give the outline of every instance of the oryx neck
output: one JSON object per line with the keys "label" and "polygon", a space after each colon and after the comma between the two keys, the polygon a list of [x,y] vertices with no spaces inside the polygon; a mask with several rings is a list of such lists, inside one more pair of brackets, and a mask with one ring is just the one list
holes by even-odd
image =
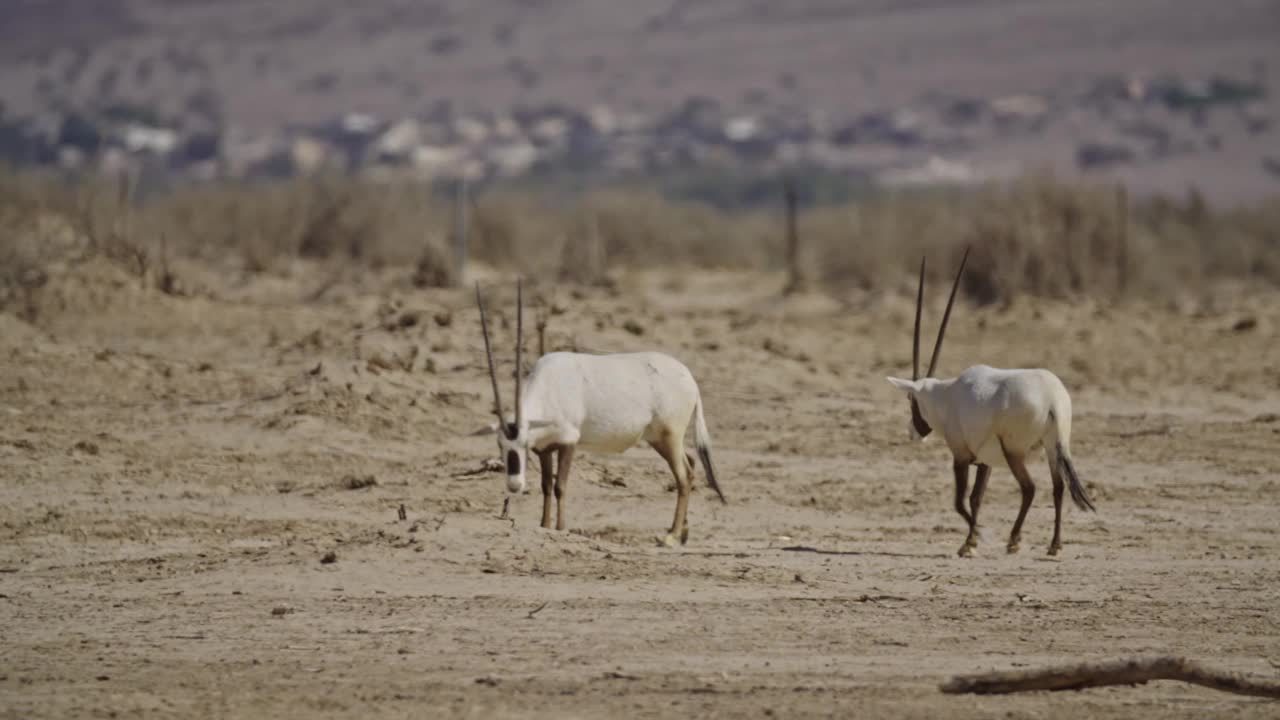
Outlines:
{"label": "oryx neck", "polygon": [[928,394],[946,390],[955,382],[955,378],[943,379],[930,377],[920,380],[920,394]]}
{"label": "oryx neck", "polygon": [[917,405],[924,420],[935,431],[940,431],[944,413],[940,412],[947,404],[946,397],[955,382],[955,378],[944,379],[932,378],[923,378],[919,384],[919,390],[914,393]]}

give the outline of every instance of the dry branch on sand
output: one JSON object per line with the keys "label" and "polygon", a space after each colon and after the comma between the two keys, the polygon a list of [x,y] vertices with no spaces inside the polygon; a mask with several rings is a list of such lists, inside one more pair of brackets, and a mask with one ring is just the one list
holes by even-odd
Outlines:
{"label": "dry branch on sand", "polygon": [[1139,685],[1154,680],[1176,680],[1227,692],[1280,700],[1280,684],[1207,669],[1187,659],[1178,657],[1158,657],[1147,659],[1132,659],[1099,663],[1089,663],[1026,671],[996,672],[955,677],[940,686],[941,692],[951,694],[1004,694],[1045,690],[1056,691],[1118,685]]}

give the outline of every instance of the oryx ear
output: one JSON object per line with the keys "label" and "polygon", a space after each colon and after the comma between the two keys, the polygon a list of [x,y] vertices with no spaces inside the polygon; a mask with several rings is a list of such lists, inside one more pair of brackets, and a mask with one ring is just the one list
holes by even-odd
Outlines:
{"label": "oryx ear", "polygon": [[909,393],[918,391],[920,386],[920,381],[913,381],[892,377],[887,377],[886,379],[897,388]]}
{"label": "oryx ear", "polygon": [[498,423],[494,421],[468,434],[468,435],[473,437],[494,434],[498,428]]}
{"label": "oryx ear", "polygon": [[539,429],[553,426],[556,422],[548,420],[529,420],[529,429]]}

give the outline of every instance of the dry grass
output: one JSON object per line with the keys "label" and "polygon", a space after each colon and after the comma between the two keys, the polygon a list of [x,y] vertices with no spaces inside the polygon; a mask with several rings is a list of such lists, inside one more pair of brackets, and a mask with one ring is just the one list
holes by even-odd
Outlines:
{"label": "dry grass", "polygon": [[[940,279],[954,268],[965,245],[974,249],[962,291],[979,304],[1008,301],[1022,293],[1045,297],[1167,297],[1178,291],[1200,292],[1219,279],[1259,279],[1272,284],[1280,283],[1280,214],[1274,205],[1219,211],[1211,210],[1195,193],[1184,199],[1160,197],[1132,202],[1117,187],[1064,183],[1045,173],[969,191],[923,196],[887,196],[856,205],[818,210],[804,222],[804,231],[815,239],[816,250],[811,257],[826,285],[878,289],[888,278],[900,278],[927,253],[932,262],[930,275]],[[886,268],[898,268],[902,273],[885,273]]]}
{"label": "dry grass", "polygon": [[[950,273],[964,245],[974,247],[963,291],[977,303],[1007,302],[1021,293],[1045,297],[1157,297],[1202,292],[1220,279],[1249,279],[1280,285],[1280,212],[1274,203],[1227,211],[1210,208],[1197,196],[1130,201],[1113,187],[1067,183],[1043,174],[974,189],[872,195],[862,201],[807,209],[801,216],[802,262],[807,275],[832,294],[897,289],[926,252],[935,281]],[[89,180],[68,183],[36,175],[0,175],[0,304],[20,304],[40,287],[51,265],[97,254],[121,263],[144,282],[170,292],[177,286],[167,261],[174,256],[250,272],[270,272],[285,259],[310,258],[346,267],[404,267],[418,286],[448,285],[457,281],[451,241],[454,207],[421,184],[371,183],[339,178],[306,179],[271,184],[189,187],[138,199],[118,183]],[[470,205],[469,257],[495,266],[518,269],[534,277],[586,283],[599,282],[614,269],[666,267],[782,268],[782,214],[771,210],[724,210],[668,199],[653,190],[589,191],[568,201],[526,190],[488,191]]]}

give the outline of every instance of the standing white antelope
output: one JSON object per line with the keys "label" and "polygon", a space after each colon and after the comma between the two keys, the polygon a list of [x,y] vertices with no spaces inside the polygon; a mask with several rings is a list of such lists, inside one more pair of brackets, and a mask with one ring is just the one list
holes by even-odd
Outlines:
{"label": "standing white antelope", "polygon": [[[1071,398],[1058,377],[1046,369],[999,369],[981,365],[972,366],[953,379],[933,378],[951,310],[968,255],[967,248],[946,307],[926,376],[919,378],[920,325],[925,266],[922,258],[917,298],[913,347],[913,378],[909,381],[889,376],[888,381],[908,394],[911,412],[910,435],[922,441],[936,428],[952,452],[955,487],[955,509],[969,524],[969,534],[958,552],[961,557],[971,557],[978,544],[978,514],[992,465],[1004,460],[1021,488],[1021,506],[1006,549],[1011,554],[1019,550],[1022,524],[1034,498],[1035,487],[1024,463],[1029,455],[1042,446],[1045,450],[1053,485],[1055,524],[1048,555],[1057,555],[1061,548],[1062,503],[1065,484],[1077,506],[1083,510],[1095,510],[1077,473],[1070,454]],[[964,503],[970,464],[977,464],[977,474],[967,510]]]}
{"label": "standing white antelope", "polygon": [[[577,447],[616,455],[642,442],[650,444],[667,462],[676,480],[677,500],[673,523],[662,543],[670,548],[688,541],[687,511],[694,465],[693,457],[685,451],[684,437],[691,420],[694,424],[695,444],[710,486],[725,503],[711,463],[710,442],[697,383],[686,366],[666,354],[651,352],[598,355],[554,351],[538,358],[522,393],[522,286],[517,286],[517,330],[514,417],[503,414],[484,305],[477,283],[476,296],[498,420],[475,434],[495,433],[506,470],[508,492],[519,493],[526,489],[525,470],[527,451],[537,453],[541,465],[543,502],[541,527],[551,528],[551,496],[556,498],[556,530],[566,529],[564,504],[571,465]],[[552,468],[553,455],[557,457],[554,478]]]}

